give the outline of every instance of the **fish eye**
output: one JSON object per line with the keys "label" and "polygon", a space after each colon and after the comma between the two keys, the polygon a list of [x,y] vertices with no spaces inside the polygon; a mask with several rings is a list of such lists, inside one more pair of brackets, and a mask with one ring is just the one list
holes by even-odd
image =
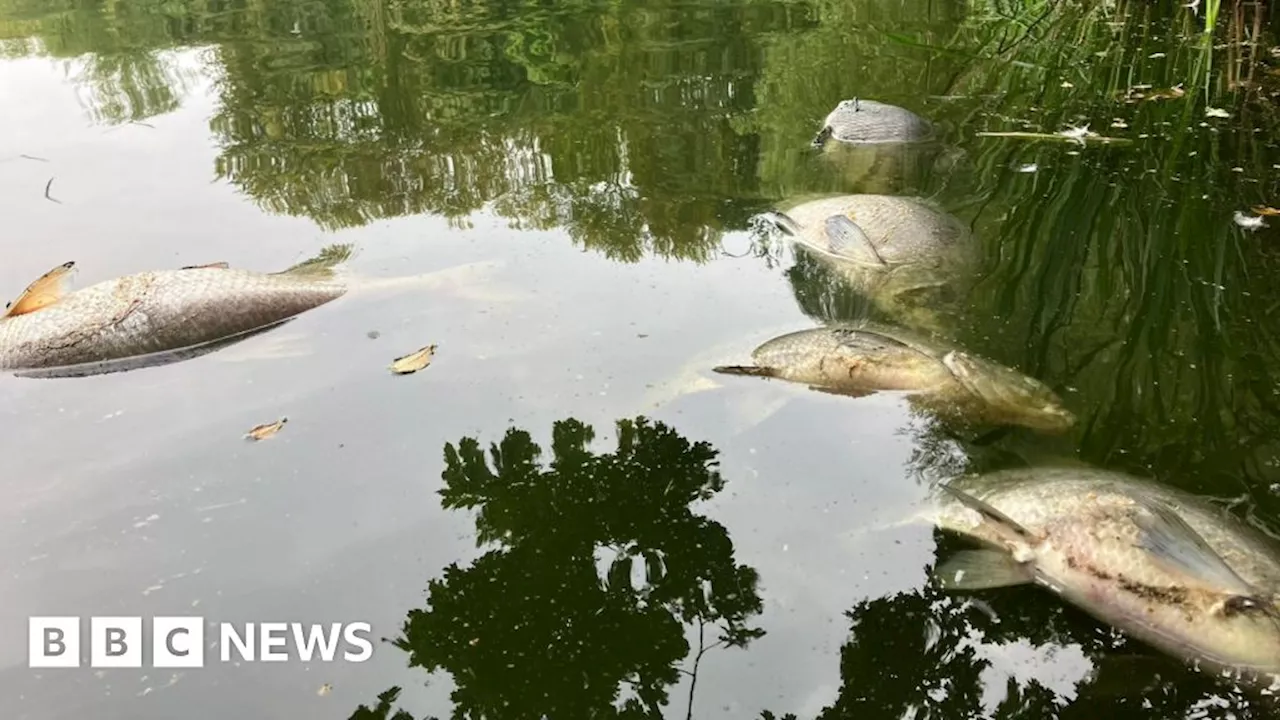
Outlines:
{"label": "fish eye", "polygon": [[1230,617],[1242,614],[1260,612],[1266,612],[1265,606],[1256,599],[1251,597],[1243,596],[1232,596],[1223,603],[1222,611],[1225,616]]}

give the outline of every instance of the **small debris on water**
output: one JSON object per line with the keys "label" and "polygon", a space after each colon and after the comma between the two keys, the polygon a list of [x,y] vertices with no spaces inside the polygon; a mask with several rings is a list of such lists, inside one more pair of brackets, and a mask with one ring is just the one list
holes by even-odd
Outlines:
{"label": "small debris on water", "polygon": [[1262,205],[1256,205],[1251,207],[1251,211],[1260,216],[1273,216],[1280,215],[1280,210],[1273,207]]}
{"label": "small debris on water", "polygon": [[1250,216],[1246,215],[1242,212],[1238,210],[1234,212],[1233,219],[1238,226],[1251,231],[1268,226],[1261,216]]}
{"label": "small debris on water", "polygon": [[48,181],[45,188],[44,195],[45,198],[55,203],[61,204],[61,201],[54,198],[50,195],[50,189],[53,182],[55,178],[51,177]]}
{"label": "small debris on water", "polygon": [[395,359],[389,367],[395,374],[408,374],[416,372],[425,368],[431,363],[437,346],[433,344],[422,348],[414,353]]}
{"label": "small debris on water", "polygon": [[1022,173],[1035,173],[1038,169],[1038,165],[1035,163],[1030,163],[1019,166],[1016,170],[1017,172]]}
{"label": "small debris on water", "polygon": [[1207,107],[1205,111],[1206,117],[1225,118],[1230,118],[1230,113],[1223,109]]}
{"label": "small debris on water", "polygon": [[369,339],[378,339],[380,336],[380,332],[376,330],[369,330],[366,334]]}
{"label": "small debris on water", "polygon": [[247,432],[245,437],[256,441],[260,441],[273,436],[280,431],[287,422],[287,417],[282,417],[281,419],[273,423],[264,424],[256,426]]}
{"label": "small debris on water", "polygon": [[1066,138],[1080,142],[1082,142],[1084,138],[1098,135],[1089,129],[1088,125],[1082,126],[1070,126],[1066,129],[1058,132],[1058,134]]}
{"label": "small debris on water", "polygon": [[317,691],[317,695],[321,696],[325,696],[329,695],[332,691],[333,687],[330,683],[324,683]]}

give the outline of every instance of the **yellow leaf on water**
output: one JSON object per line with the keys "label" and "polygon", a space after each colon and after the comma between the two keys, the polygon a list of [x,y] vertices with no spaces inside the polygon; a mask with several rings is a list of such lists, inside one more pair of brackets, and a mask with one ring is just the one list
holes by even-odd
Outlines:
{"label": "yellow leaf on water", "polygon": [[1258,215],[1267,216],[1275,216],[1280,215],[1280,210],[1273,207],[1262,205],[1252,206],[1251,210]]}
{"label": "yellow leaf on water", "polygon": [[389,367],[395,374],[409,374],[424,369],[431,363],[437,346],[433,344],[422,348],[414,353],[395,359]]}
{"label": "yellow leaf on water", "polygon": [[253,440],[258,441],[271,437],[280,431],[287,421],[287,416],[276,422],[256,426],[246,433],[245,437]]}

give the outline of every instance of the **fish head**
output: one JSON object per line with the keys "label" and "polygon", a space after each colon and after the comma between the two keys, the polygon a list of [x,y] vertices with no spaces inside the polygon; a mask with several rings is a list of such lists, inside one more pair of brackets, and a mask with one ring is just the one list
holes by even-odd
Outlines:
{"label": "fish head", "polygon": [[1059,396],[1045,384],[1013,369],[971,354],[959,351],[950,351],[942,358],[943,364],[963,387],[992,409],[1020,424],[1037,430],[1056,433],[1065,432],[1075,425],[1076,417],[1064,404]]}
{"label": "fish head", "polygon": [[1225,670],[1264,674],[1280,674],[1280,605],[1274,596],[1266,595],[1251,596],[1226,595],[1218,602],[1214,603],[1199,621],[1179,629],[1170,629],[1173,636],[1186,633],[1180,640],[1193,654]]}

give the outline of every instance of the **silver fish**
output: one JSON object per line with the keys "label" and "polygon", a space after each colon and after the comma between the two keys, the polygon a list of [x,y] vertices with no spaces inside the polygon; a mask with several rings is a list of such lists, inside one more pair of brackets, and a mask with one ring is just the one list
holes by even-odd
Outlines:
{"label": "silver fish", "polygon": [[814,146],[820,146],[830,139],[848,143],[863,144],[898,143],[917,142],[930,139],[936,135],[932,124],[909,110],[882,102],[857,98],[840,101],[823,121],[823,125],[813,141]]}
{"label": "silver fish", "polygon": [[978,243],[965,223],[920,198],[870,194],[851,194],[809,199],[762,215],[803,250],[836,272],[853,290],[870,299],[894,320],[937,331],[946,325],[945,314],[956,313],[967,297],[980,259]]}
{"label": "silver fish", "polygon": [[942,487],[931,518],[939,527],[972,538],[986,548],[961,552],[940,564],[935,573],[945,588],[969,590],[1034,583],[1047,588],[1102,621],[1173,656],[1256,679],[1280,671],[1280,549],[1266,537],[1198,497],[1136,476],[1093,468],[1041,467],[963,476]]}
{"label": "silver fish", "polygon": [[[263,273],[227,267],[225,263],[139,273],[109,280],[66,294],[64,284],[73,263],[65,263],[33,283],[0,317],[0,370],[32,370],[75,367],[71,375],[95,374],[116,369],[130,369],[127,359],[156,358],[170,352],[176,361],[193,355],[173,351],[194,349],[194,355],[220,348],[227,340],[242,339],[342,296],[348,288],[331,270],[350,256],[350,246],[330,246],[316,257],[279,273]],[[142,360],[142,366],[157,360]]]}
{"label": "silver fish", "polygon": [[857,397],[883,391],[908,391],[912,403],[953,421],[1020,425],[1047,432],[1063,432],[1075,423],[1075,415],[1065,408],[1060,398],[1042,383],[1015,370],[959,349],[939,337],[884,324],[865,321],[832,325],[788,333],[761,344],[752,354],[753,365],[726,365],[713,368],[716,373],[776,378],[809,385],[814,390]]}

